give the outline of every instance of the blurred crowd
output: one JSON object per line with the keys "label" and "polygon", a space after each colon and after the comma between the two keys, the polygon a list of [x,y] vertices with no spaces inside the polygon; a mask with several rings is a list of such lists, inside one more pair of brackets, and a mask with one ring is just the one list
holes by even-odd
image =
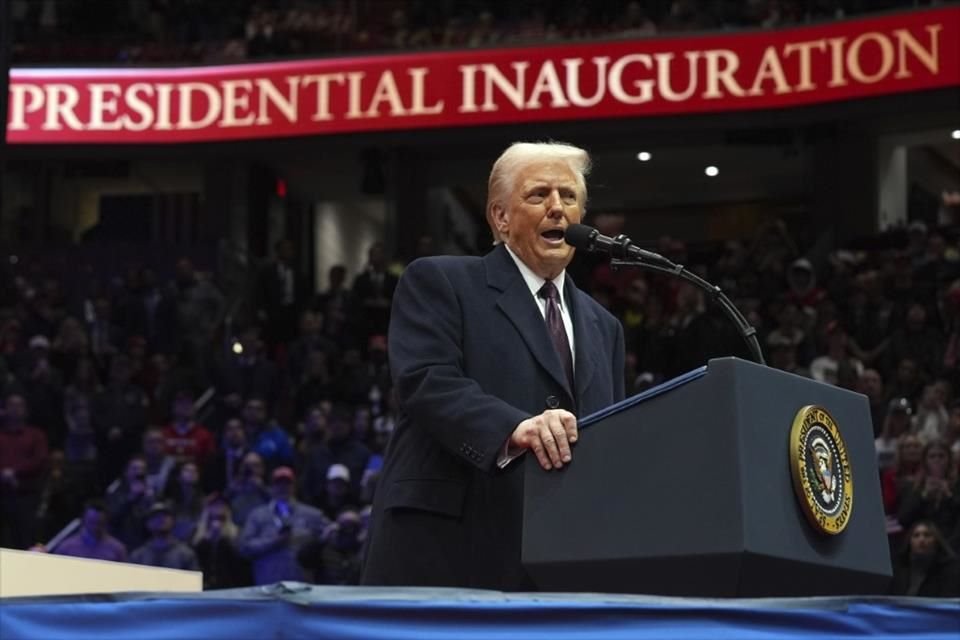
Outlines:
{"label": "blurred crowd", "polygon": [[[371,246],[362,273],[331,268],[326,289],[312,292],[295,266],[292,244],[282,240],[252,278],[244,321],[225,322],[225,298],[217,277],[180,258],[165,279],[158,265],[133,265],[124,273],[94,274],[75,264],[65,273],[37,259],[10,259],[0,272],[0,383],[3,393],[0,435],[0,545],[167,567],[202,569],[207,589],[296,579],[327,584],[355,584],[382,457],[397,417],[386,355],[390,302],[403,265],[390,261],[381,243]],[[752,239],[692,249],[677,239],[663,238],[656,249],[722,287],[758,329],[770,366],[864,393],[869,401],[898,594],[957,595],[960,581],[954,552],[960,541],[960,227],[930,228],[921,222],[826,253],[798,245],[783,221],[763,226]],[[729,322],[688,284],[652,273],[620,270],[581,255],[571,268],[576,281],[623,321],[627,351],[627,393],[636,393],[720,355],[748,355]],[[430,238],[421,239],[422,254],[429,254]]]}
{"label": "blurred crowd", "polygon": [[14,63],[72,64],[83,63],[139,64],[164,63],[223,63],[251,59],[358,52],[442,48],[466,48],[531,44],[602,38],[642,38],[664,33],[780,27],[851,16],[862,13],[940,4],[937,0],[598,0],[586,3],[575,0],[534,0],[520,3],[501,0],[102,0],[92,3],[79,0],[10,0],[15,44],[13,50]]}
{"label": "blurred crowd", "polygon": [[293,269],[291,243],[282,240],[251,280],[245,323],[236,327],[227,320],[225,297],[215,277],[200,271],[186,257],[177,261],[167,283],[148,266],[134,265],[124,274],[97,274],[85,266],[12,257],[3,272],[0,301],[0,386],[3,390],[0,436],[0,547],[27,548],[44,542],[51,552],[180,568],[203,568],[207,589],[294,579],[347,585],[358,579],[360,549],[382,455],[395,420],[386,355],[387,314],[397,276],[389,270],[382,244],[370,247],[368,268],[348,282],[343,266],[331,270],[329,288],[307,296],[302,274]]}

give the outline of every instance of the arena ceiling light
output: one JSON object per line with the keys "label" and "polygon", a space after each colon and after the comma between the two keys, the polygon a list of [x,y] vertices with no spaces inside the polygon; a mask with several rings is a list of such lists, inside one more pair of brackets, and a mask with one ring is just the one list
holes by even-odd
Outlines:
{"label": "arena ceiling light", "polygon": [[954,140],[960,140],[960,129],[956,129],[952,131],[951,136]]}
{"label": "arena ceiling light", "polygon": [[719,173],[719,169],[715,166],[711,165],[706,167],[704,171],[706,176],[711,177],[716,177]]}
{"label": "arena ceiling light", "polygon": [[642,162],[646,162],[651,160],[652,156],[650,152],[642,151],[637,154],[637,159]]}

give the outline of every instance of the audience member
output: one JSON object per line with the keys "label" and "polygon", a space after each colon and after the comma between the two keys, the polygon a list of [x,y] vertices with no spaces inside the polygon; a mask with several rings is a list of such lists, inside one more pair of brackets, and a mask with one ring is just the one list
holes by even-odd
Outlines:
{"label": "audience member", "polygon": [[97,435],[93,423],[89,399],[82,395],[77,395],[65,403],[65,418],[67,429],[64,445],[66,458],[69,462],[79,465],[95,463],[98,458]]}
{"label": "audience member", "polygon": [[107,385],[94,401],[94,412],[97,417],[96,423],[101,430],[100,439],[100,458],[102,466],[108,477],[117,477],[130,456],[135,453],[141,442],[143,433],[147,425],[147,412],[149,401],[143,389],[133,383],[130,359],[124,355],[119,355],[111,360],[109,381]]}
{"label": "audience member", "polygon": [[303,285],[299,272],[294,263],[294,245],[289,239],[283,239],[276,242],[274,259],[264,265],[258,276],[255,303],[258,319],[265,328],[265,339],[271,351],[292,341],[296,334],[297,324],[297,316],[303,297]]}
{"label": "audience member", "polygon": [[929,442],[946,439],[948,430],[949,418],[946,408],[947,393],[943,381],[925,385],[913,420],[914,424],[914,430],[923,442]]}
{"label": "audience member", "polygon": [[130,561],[134,563],[157,567],[196,571],[200,569],[195,553],[191,548],[173,536],[174,517],[168,505],[162,502],[157,502],[151,506],[146,516],[146,525],[151,537],[145,543],[130,554]]}
{"label": "audience member", "polygon": [[918,521],[910,527],[903,550],[895,557],[893,578],[889,592],[894,595],[929,597],[960,597],[960,567],[952,550],[943,538],[935,524],[927,521]]}
{"label": "audience member", "polygon": [[118,321],[125,329],[128,335],[143,336],[150,351],[168,353],[174,351],[178,326],[176,304],[170,290],[160,286],[154,271],[149,268],[143,268],[136,271],[128,284],[128,289],[121,294],[117,309]]}
{"label": "audience member", "polygon": [[300,493],[308,504],[316,505],[320,504],[324,487],[321,481],[330,465],[330,452],[326,443],[327,435],[327,420],[326,413],[317,405],[307,411],[303,424],[303,436],[297,447],[297,453],[296,468],[302,470]]}
{"label": "audience member", "polygon": [[801,310],[808,313],[815,308],[824,298],[826,294],[823,290],[817,287],[815,272],[811,263],[807,258],[798,258],[790,266],[786,274],[788,288],[786,295],[788,302],[794,304]]}
{"label": "audience member", "polygon": [[356,508],[352,487],[351,474],[348,468],[341,464],[334,464],[329,467],[326,476],[326,485],[319,506],[329,517],[336,519],[343,511]]}
{"label": "audience member", "polygon": [[205,426],[196,422],[194,418],[194,407],[195,399],[192,393],[185,391],[181,391],[175,395],[172,409],[173,421],[163,431],[166,453],[175,457],[178,462],[192,461],[198,465],[204,465],[215,452],[216,448],[214,437]]}
{"label": "audience member", "polygon": [[107,533],[107,518],[105,505],[98,501],[89,501],[86,505],[83,512],[80,531],[67,539],[54,549],[54,553],[62,555],[119,562],[125,562],[127,558],[127,551],[123,543]]}
{"label": "audience member", "polygon": [[361,338],[365,341],[373,334],[386,334],[389,322],[391,301],[397,284],[397,277],[387,271],[387,257],[383,243],[377,242],[372,245],[368,252],[368,263],[364,271],[355,278],[352,289],[353,303],[356,309],[354,316],[362,321]]}
{"label": "audience member", "polygon": [[192,261],[183,257],[177,262],[175,270],[174,295],[177,312],[177,327],[189,327],[189,331],[180,332],[179,344],[193,354],[201,354],[205,352],[205,347],[215,340],[215,333],[224,313],[225,302],[222,294],[207,274],[201,273],[196,270]]}
{"label": "audience member", "polygon": [[874,437],[878,437],[881,433],[888,409],[887,400],[884,391],[883,379],[879,371],[872,368],[864,369],[858,380],[857,390],[867,396],[870,406],[871,419],[874,431]]}
{"label": "audience member", "polygon": [[218,496],[208,501],[199,519],[192,543],[203,575],[204,590],[235,588],[249,585],[252,581],[249,562],[239,554],[236,546],[239,530],[233,519],[228,503]]}
{"label": "audience member", "polygon": [[247,402],[244,408],[242,416],[247,439],[250,443],[251,449],[259,454],[269,470],[278,466],[293,464],[294,452],[289,435],[279,426],[268,419],[266,401],[260,397],[252,397]]}
{"label": "audience member", "polygon": [[87,355],[77,360],[73,375],[65,389],[64,400],[67,404],[81,400],[86,401],[88,406],[92,406],[95,399],[103,390],[97,368],[92,358]]}
{"label": "audience member", "polygon": [[143,437],[142,454],[145,464],[146,471],[145,480],[153,496],[162,496],[166,494],[172,475],[177,465],[177,461],[175,457],[167,453],[167,440],[162,429],[154,427],[147,430]]}
{"label": "audience member", "polygon": [[905,433],[899,437],[894,465],[881,472],[881,487],[886,514],[896,515],[902,495],[913,485],[917,482],[922,470],[922,457],[923,445],[917,437],[910,433]]}
{"label": "audience member", "polygon": [[239,478],[241,474],[241,468],[244,458],[250,450],[245,429],[242,421],[238,418],[231,418],[226,423],[223,429],[222,445],[203,469],[203,478],[204,488],[207,493],[218,492],[223,492],[225,488],[233,485],[235,479]]}
{"label": "audience member", "polygon": [[259,329],[255,326],[249,326],[243,330],[239,340],[231,351],[220,359],[215,377],[219,391],[225,398],[234,395],[240,398],[258,398],[273,407],[279,398],[280,374],[276,365],[267,358],[264,344],[260,337]]}
{"label": "audience member", "polygon": [[853,389],[863,372],[864,367],[861,362],[852,356],[849,352],[848,336],[844,329],[835,322],[825,327],[826,335],[827,349],[826,353],[815,358],[810,365],[811,376],[817,381]]}
{"label": "audience member", "polygon": [[298,415],[305,415],[309,408],[317,405],[324,400],[331,398],[334,394],[334,380],[328,364],[328,355],[322,351],[310,351],[305,358],[305,369],[295,393],[295,409]]}
{"label": "audience member", "polygon": [[895,370],[893,382],[889,391],[894,398],[900,396],[914,399],[918,399],[924,383],[925,373],[919,369],[917,361],[909,357],[904,357],[898,362]]}
{"label": "audience member", "polygon": [[321,293],[317,295],[313,306],[315,310],[326,316],[331,304],[337,304],[342,308],[346,306],[349,302],[351,295],[349,288],[345,286],[347,279],[347,271],[345,265],[339,264],[331,267],[328,272],[328,288]]}
{"label": "audience member", "polygon": [[205,498],[201,491],[199,484],[199,470],[196,463],[189,461],[182,464],[177,474],[177,481],[171,485],[167,493],[168,497],[168,505],[174,518],[174,523],[172,533],[175,538],[188,543],[192,540],[205,504]]}
{"label": "audience member", "polygon": [[[340,464],[348,470],[348,481],[352,482],[351,490],[358,493],[360,481],[371,454],[369,449],[357,439],[351,423],[351,414],[344,405],[337,405],[332,408],[330,415],[325,417],[326,431],[325,439],[317,433],[318,427],[311,426],[311,438],[308,443],[309,449],[304,458],[304,485],[305,495],[310,499],[316,500],[315,504],[319,504],[323,501],[321,488],[326,486],[328,471],[333,464]],[[318,421],[322,418],[312,411],[307,422]]]}
{"label": "audience member", "polygon": [[950,447],[955,465],[955,471],[960,474],[960,402],[956,402],[951,408],[949,416],[949,420],[947,436],[944,442]]}
{"label": "audience member", "polygon": [[953,464],[951,451],[945,444],[939,441],[929,442],[923,449],[921,467],[914,481],[905,485],[898,509],[898,519],[904,527],[909,527],[919,520],[928,520],[937,526],[951,546],[960,542],[960,482]]}
{"label": "audience member", "polygon": [[89,495],[90,485],[85,488],[73,483],[84,478],[69,475],[63,451],[58,449],[50,452],[46,471],[40,493],[40,497],[35,516],[36,518],[35,535],[44,539],[54,536],[68,524],[79,510],[85,496]]}
{"label": "audience member", "polygon": [[28,423],[28,406],[24,397],[16,392],[6,396],[0,431],[0,517],[0,546],[21,549],[35,542],[36,512],[39,505],[45,470],[48,460],[48,445],[46,433]]}
{"label": "audience member", "polygon": [[247,453],[243,459],[239,474],[229,483],[224,495],[230,506],[236,524],[241,527],[246,521],[250,513],[258,507],[270,501],[270,492],[265,485],[265,466],[261,457],[258,453],[252,451]]}
{"label": "audience member", "polygon": [[314,581],[320,584],[343,585],[358,584],[361,564],[361,549],[363,541],[363,530],[361,517],[356,511],[347,510],[340,513],[336,520],[327,527],[322,540],[313,540],[302,548],[298,557],[300,564],[311,573]]}
{"label": "audience member", "polygon": [[[295,381],[306,380],[317,374],[311,370],[311,358],[316,355],[320,356],[324,365],[339,353],[339,347],[336,343],[323,333],[323,315],[317,312],[309,310],[301,313],[298,334],[294,340],[290,343],[287,356],[287,367],[290,377]],[[329,372],[325,369],[326,375],[324,381],[329,384]]]}
{"label": "audience member", "polygon": [[101,295],[96,298],[92,307],[92,311],[87,318],[87,330],[89,337],[89,348],[84,344],[76,348],[75,358],[83,357],[88,350],[96,362],[102,365],[108,362],[119,353],[123,345],[120,329],[114,322],[112,305],[110,299]]}
{"label": "audience member", "polygon": [[30,409],[30,418],[33,425],[43,430],[47,436],[49,444],[56,448],[61,448],[64,438],[63,412],[59,408],[63,406],[64,394],[61,372],[53,364],[49,356],[49,342],[44,335],[33,336],[29,342],[29,350],[26,367],[20,374],[20,391]]}
{"label": "audience member", "polygon": [[909,400],[901,397],[892,399],[887,407],[881,432],[875,440],[878,466],[881,472],[894,467],[897,461],[896,456],[900,443],[901,436],[910,431],[911,427],[910,417],[912,412]]}
{"label": "audience member", "polygon": [[936,371],[943,360],[944,346],[943,338],[938,330],[928,325],[928,314],[925,306],[917,301],[909,306],[904,325],[892,333],[889,344],[886,350],[886,356],[891,364],[899,362],[906,357],[914,360],[921,369],[928,372]]}
{"label": "audience member", "polygon": [[142,456],[134,456],[129,460],[124,475],[115,488],[107,493],[106,506],[111,532],[129,549],[136,549],[145,540],[144,519],[151,506],[160,494],[155,493],[147,481],[146,462]]}
{"label": "audience member", "polygon": [[888,347],[894,306],[885,294],[882,278],[879,271],[869,269],[854,275],[850,293],[839,291],[835,292],[835,300],[848,300],[844,317],[853,339],[866,363],[876,366],[881,365],[882,355]]}
{"label": "audience member", "polygon": [[321,539],[329,521],[321,511],[297,501],[294,496],[295,474],[289,467],[283,466],[275,469],[272,475],[272,499],[268,504],[255,508],[246,519],[238,545],[240,552],[252,561],[255,584],[262,585],[284,580],[303,581],[305,574],[297,559],[298,554],[304,545],[312,540]]}

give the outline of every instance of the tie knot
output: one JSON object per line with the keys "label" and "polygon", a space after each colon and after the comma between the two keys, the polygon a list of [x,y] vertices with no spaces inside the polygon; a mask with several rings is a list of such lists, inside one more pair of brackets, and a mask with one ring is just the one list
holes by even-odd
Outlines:
{"label": "tie knot", "polygon": [[546,280],[544,284],[539,291],[538,294],[541,298],[554,301],[559,303],[559,293],[554,283],[550,280]]}

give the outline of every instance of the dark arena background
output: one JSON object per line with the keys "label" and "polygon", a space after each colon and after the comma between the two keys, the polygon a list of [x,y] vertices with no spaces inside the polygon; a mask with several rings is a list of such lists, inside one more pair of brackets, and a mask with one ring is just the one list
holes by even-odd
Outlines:
{"label": "dark arena background", "polygon": [[[960,628],[960,3],[911,0],[0,0],[0,346],[0,638],[681,638],[957,638]],[[512,592],[447,587],[359,586],[373,504],[391,435],[405,413],[390,376],[390,304],[407,265],[421,257],[490,253],[486,183],[494,160],[515,141],[566,141],[590,152],[585,223],[687,269],[616,267],[605,254],[579,250],[566,273],[623,325],[625,403],[587,418],[570,469],[542,473],[531,454],[517,461],[526,477],[522,554],[536,591]],[[823,503],[832,469],[852,484],[838,533],[810,512],[791,442],[791,420],[808,404],[827,407],[838,443],[812,449]],[[763,350],[763,368],[712,288],[695,286],[698,278],[720,288]],[[291,507],[310,525],[290,532]]]}

